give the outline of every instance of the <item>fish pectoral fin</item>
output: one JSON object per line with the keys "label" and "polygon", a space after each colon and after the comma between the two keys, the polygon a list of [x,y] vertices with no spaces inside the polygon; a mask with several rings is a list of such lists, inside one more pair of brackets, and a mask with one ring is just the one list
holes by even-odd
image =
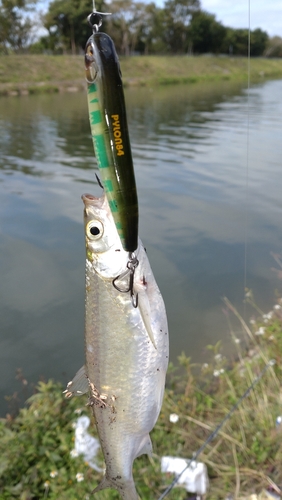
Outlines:
{"label": "fish pectoral fin", "polygon": [[152,444],[150,436],[149,437],[149,433],[146,437],[144,442],[142,442],[141,447],[138,451],[136,457],[134,458],[137,458],[142,455],[145,454],[146,454],[151,457],[153,452]]}
{"label": "fish pectoral fin", "polygon": [[134,291],[137,295],[138,293],[138,305],[143,322],[148,335],[155,349],[157,349],[154,337],[154,334],[151,323],[151,310],[148,295],[146,291],[146,288],[142,285],[138,285],[135,287],[134,285]]}
{"label": "fish pectoral fin", "polygon": [[88,378],[86,372],[85,366],[83,365],[78,371],[74,377],[73,380],[68,383],[66,390],[62,393],[64,393],[66,398],[69,398],[73,396],[80,396],[85,394],[88,393],[89,389],[89,385]]}

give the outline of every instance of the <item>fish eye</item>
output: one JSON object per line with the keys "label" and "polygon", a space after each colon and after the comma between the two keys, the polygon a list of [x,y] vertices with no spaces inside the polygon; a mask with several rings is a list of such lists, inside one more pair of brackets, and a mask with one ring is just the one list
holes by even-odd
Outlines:
{"label": "fish eye", "polygon": [[89,239],[93,241],[101,238],[103,234],[103,226],[101,222],[97,220],[92,220],[87,224],[86,229],[86,234]]}

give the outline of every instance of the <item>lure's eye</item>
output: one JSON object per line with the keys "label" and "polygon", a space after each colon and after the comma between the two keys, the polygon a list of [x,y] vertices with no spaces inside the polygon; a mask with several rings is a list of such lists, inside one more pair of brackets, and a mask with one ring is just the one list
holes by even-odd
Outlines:
{"label": "lure's eye", "polygon": [[91,45],[89,44],[86,49],[86,55],[89,56],[93,56],[93,50]]}
{"label": "lure's eye", "polygon": [[95,62],[96,61],[91,61],[90,64],[87,64],[87,61],[85,57],[86,65],[85,63],[86,75],[86,79],[87,83],[91,83],[90,84],[95,82],[98,72],[97,66]]}
{"label": "lure's eye", "polygon": [[103,226],[101,222],[97,220],[92,220],[87,224],[86,229],[86,234],[89,239],[93,241],[97,240],[101,238],[103,234]]}

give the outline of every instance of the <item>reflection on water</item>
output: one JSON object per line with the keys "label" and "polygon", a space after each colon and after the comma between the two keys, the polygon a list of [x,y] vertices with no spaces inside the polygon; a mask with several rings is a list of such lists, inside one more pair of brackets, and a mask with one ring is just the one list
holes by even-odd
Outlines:
{"label": "reflection on water", "polygon": [[[244,280],[245,222],[247,212],[247,285],[254,290],[259,305],[265,310],[273,304],[274,290],[281,286],[271,268],[275,266],[269,252],[280,252],[282,211],[280,162],[282,155],[281,132],[282,125],[281,80],[255,86],[250,91],[248,105],[246,90],[225,84],[182,86],[154,89],[127,89],[126,94],[128,116],[140,205],[140,232],[166,303],[170,327],[172,360],[183,350],[195,361],[203,361],[207,356],[205,346],[220,339],[230,345],[221,297],[225,295],[242,311]],[[84,243],[81,194],[87,192],[100,193],[94,174],[95,165],[88,121],[86,96],[82,94],[67,94],[0,99],[0,255],[1,289],[0,391],[1,405],[4,411],[3,397],[15,389],[15,368],[22,367],[25,377],[35,382],[41,375],[67,381],[83,363],[84,281]],[[247,135],[248,111],[250,127]]]}

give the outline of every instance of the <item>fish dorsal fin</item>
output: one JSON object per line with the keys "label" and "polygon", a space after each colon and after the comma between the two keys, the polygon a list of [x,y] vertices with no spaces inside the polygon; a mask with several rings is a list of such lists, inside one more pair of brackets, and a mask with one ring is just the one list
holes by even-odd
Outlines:
{"label": "fish dorsal fin", "polygon": [[63,393],[65,394],[65,397],[69,398],[73,396],[80,396],[86,394],[89,390],[89,385],[88,378],[86,372],[85,366],[83,365],[78,371],[74,377],[73,380],[68,383],[66,389]]}

